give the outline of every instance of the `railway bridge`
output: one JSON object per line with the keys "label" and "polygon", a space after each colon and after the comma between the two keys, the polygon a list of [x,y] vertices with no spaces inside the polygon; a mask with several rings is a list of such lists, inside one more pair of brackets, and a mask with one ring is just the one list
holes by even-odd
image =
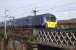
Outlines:
{"label": "railway bridge", "polygon": [[[16,48],[16,49],[21,47],[21,45],[24,46],[24,47],[21,48],[25,48],[25,46],[28,46],[26,45],[26,39],[27,37],[32,37],[33,34],[38,36],[37,37],[35,37],[35,41],[33,41],[34,43],[31,43],[31,44],[34,44],[37,45],[37,47],[40,49],[40,45],[42,47],[42,46],[56,47],[56,48],[63,48],[63,49],[75,49],[76,48],[76,30],[75,29],[44,29],[44,28],[25,28],[25,27],[17,27],[17,28],[13,28],[11,29],[9,28],[7,29],[8,40],[7,43],[5,45],[8,46],[8,48],[10,48],[9,50],[12,48],[12,50],[15,50],[13,48]],[[3,32],[4,31],[4,29],[1,29],[0,32]],[[24,41],[24,38],[25,38],[25,41]],[[46,47],[47,49],[48,47]],[[3,42],[2,42],[3,43]],[[25,44],[25,45],[24,45]],[[6,47],[7,48],[7,47]],[[45,47],[44,47],[45,48]],[[21,49],[22,50],[22,49]]]}

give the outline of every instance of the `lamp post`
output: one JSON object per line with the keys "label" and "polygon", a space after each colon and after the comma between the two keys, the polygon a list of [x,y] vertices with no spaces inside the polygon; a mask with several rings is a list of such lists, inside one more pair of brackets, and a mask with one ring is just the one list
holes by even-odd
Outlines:
{"label": "lamp post", "polygon": [[7,14],[8,10],[5,10],[5,14],[4,21],[4,38],[7,39],[6,27],[6,22]]}
{"label": "lamp post", "polygon": [[35,17],[36,17],[38,10],[37,12],[36,7],[33,11]]}

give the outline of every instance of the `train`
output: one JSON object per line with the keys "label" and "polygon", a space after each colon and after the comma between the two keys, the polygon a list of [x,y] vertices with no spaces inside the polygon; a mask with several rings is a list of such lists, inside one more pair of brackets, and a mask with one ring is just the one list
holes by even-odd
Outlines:
{"label": "train", "polygon": [[41,15],[33,16],[32,21],[32,26],[35,26],[48,28],[56,28],[57,27],[57,23],[56,16],[55,16],[52,14],[43,14]]}
{"label": "train", "polygon": [[[37,28],[41,27],[52,28],[56,28],[57,23],[56,16],[55,16],[52,14],[46,13],[48,14],[44,14],[33,16],[29,16],[21,18],[16,19],[9,21],[11,20],[7,21],[7,27],[11,26],[9,25],[16,27],[30,27],[34,28],[37,27]],[[0,23],[0,27],[4,27],[4,22],[3,24],[1,24],[3,23]]]}

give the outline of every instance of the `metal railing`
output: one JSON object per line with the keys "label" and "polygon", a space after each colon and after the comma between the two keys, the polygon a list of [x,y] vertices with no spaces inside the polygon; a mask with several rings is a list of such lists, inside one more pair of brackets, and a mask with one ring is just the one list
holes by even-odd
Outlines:
{"label": "metal railing", "polygon": [[66,48],[76,48],[76,31],[72,30],[61,30],[61,28],[58,32],[57,30],[58,29],[54,30],[49,30],[51,31],[42,30],[44,31],[40,30],[39,33],[38,39],[40,43],[40,44],[53,46],[53,47]]}

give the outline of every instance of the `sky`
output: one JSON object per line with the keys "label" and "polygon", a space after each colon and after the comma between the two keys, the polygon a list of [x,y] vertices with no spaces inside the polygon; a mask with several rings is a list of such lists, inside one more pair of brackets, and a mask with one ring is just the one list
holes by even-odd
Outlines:
{"label": "sky", "polygon": [[33,15],[32,10],[34,10],[36,8],[38,12],[37,11],[37,15],[41,14],[50,13],[55,15],[57,19],[58,20],[62,20],[76,18],[76,0],[0,0],[0,21],[3,20],[4,20],[5,12],[5,10],[8,10],[6,14],[6,15],[10,16],[14,16],[15,18],[19,18]]}

